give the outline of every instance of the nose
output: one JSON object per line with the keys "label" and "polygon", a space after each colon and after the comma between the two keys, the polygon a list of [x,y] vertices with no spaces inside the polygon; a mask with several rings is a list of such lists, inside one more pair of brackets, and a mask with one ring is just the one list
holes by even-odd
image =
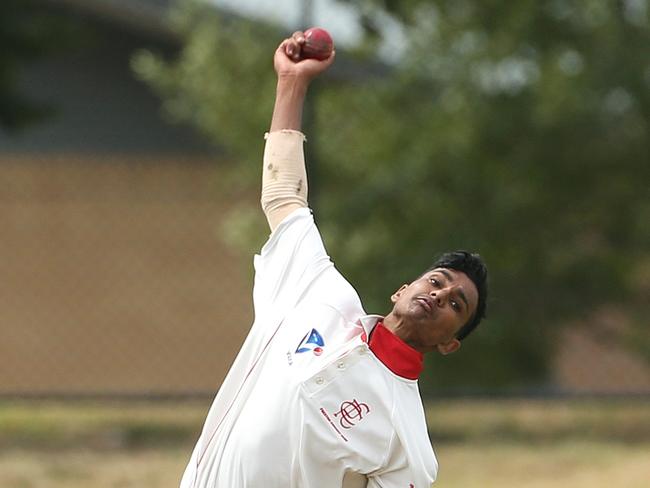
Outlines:
{"label": "nose", "polygon": [[448,299],[451,289],[450,287],[446,287],[441,289],[433,291],[430,294],[438,307],[441,307],[445,305]]}

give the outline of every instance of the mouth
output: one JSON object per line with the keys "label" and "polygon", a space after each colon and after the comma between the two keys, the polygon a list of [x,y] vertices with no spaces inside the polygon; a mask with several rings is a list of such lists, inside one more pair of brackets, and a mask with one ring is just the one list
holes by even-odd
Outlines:
{"label": "mouth", "polygon": [[424,310],[430,314],[432,314],[434,309],[433,304],[433,302],[431,298],[426,296],[419,296],[415,298],[415,300]]}

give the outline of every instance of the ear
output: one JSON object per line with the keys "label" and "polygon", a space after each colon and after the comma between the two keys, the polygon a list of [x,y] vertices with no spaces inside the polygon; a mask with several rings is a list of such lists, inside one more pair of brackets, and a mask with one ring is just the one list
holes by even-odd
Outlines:
{"label": "ear", "polygon": [[439,353],[443,355],[447,355],[452,353],[456,351],[460,348],[462,342],[455,338],[445,343],[438,344],[436,347]]}
{"label": "ear", "polygon": [[408,284],[404,284],[392,295],[391,296],[391,301],[394,303],[396,303],[405,289],[409,286]]}

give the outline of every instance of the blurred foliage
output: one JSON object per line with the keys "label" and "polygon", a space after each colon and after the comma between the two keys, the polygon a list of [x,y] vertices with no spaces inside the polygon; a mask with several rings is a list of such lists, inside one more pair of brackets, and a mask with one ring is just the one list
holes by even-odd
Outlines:
{"label": "blurred foliage", "polygon": [[39,100],[34,100],[19,89],[20,70],[27,65],[61,49],[78,45],[83,31],[83,26],[68,17],[59,14],[57,9],[32,0],[3,0],[0,4],[0,67],[0,129],[11,131],[19,130],[32,123],[40,121],[54,112],[54,108]]}
{"label": "blurred foliage", "polygon": [[[424,269],[441,251],[462,248],[480,251],[490,267],[489,318],[463,346],[464,352],[443,359],[430,357],[429,379],[447,387],[512,387],[543,382],[562,324],[592,321],[603,304],[614,304],[629,312],[628,335],[611,330],[611,341],[633,341],[647,358],[650,257],[650,186],[649,147],[650,75],[648,5],[644,0],[610,1],[505,1],[473,2],[461,0],[348,1],[359,10],[368,42],[340,54],[333,70],[319,85],[313,104],[315,124],[308,145],[318,161],[318,179],[310,184],[318,187],[317,218],[329,251],[340,269],[359,290],[369,311],[388,312],[390,293]],[[150,52],[140,52],[133,61],[136,72],[164,97],[170,115],[192,122],[224,146],[239,163],[235,184],[257,188],[264,133],[269,123],[274,92],[273,50],[286,33],[242,19],[224,18],[198,3],[185,4],[174,14],[174,25],[186,41],[180,57],[170,62]],[[396,42],[384,76],[358,76],[381,62],[377,53],[390,42]],[[401,27],[401,42],[392,40],[385,27],[387,20]],[[248,222],[246,210],[238,209],[237,223]],[[245,229],[236,228],[237,235],[247,235]]]}

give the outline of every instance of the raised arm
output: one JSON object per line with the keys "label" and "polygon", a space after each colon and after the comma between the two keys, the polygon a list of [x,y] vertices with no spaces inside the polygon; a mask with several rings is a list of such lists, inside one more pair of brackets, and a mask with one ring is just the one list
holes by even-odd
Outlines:
{"label": "raised arm", "polygon": [[269,132],[264,153],[261,204],[272,232],[285,217],[298,208],[307,206],[307,182],[303,148],[304,136],[301,132],[302,112],[305,98],[310,82],[333,63],[335,52],[327,60],[301,59],[301,49],[305,41],[303,32],[295,32],[292,37],[283,41],[276,50],[274,57],[274,66],[277,76],[276,98]]}

